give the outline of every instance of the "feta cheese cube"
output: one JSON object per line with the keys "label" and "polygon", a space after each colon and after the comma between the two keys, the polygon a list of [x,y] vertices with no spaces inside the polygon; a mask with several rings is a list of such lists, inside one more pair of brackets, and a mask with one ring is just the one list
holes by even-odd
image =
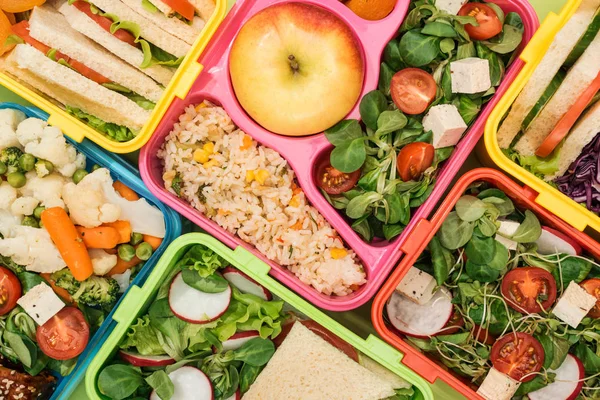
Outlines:
{"label": "feta cheese cube", "polygon": [[62,309],[65,305],[61,299],[56,295],[49,285],[41,283],[30,289],[25,295],[20,298],[17,302],[38,325],[42,325],[46,322]]}
{"label": "feta cheese cube", "polygon": [[448,104],[432,106],[423,120],[423,124],[425,132],[429,131],[433,131],[433,147],[440,148],[456,145],[466,130],[467,126],[460,114],[456,106]]}
{"label": "feta cheese cube", "polygon": [[491,369],[476,393],[487,400],[510,400],[519,387],[521,383],[502,373],[494,368]]}
{"label": "feta cheese cube", "polygon": [[422,305],[428,303],[432,298],[434,294],[434,290],[437,284],[433,276],[412,266],[396,289],[399,292],[415,303]]}
{"label": "feta cheese cube", "polygon": [[435,3],[436,7],[440,10],[446,11],[448,13],[453,15],[457,15],[460,9],[467,1],[468,0],[436,0]]}
{"label": "feta cheese cube", "polygon": [[596,297],[590,294],[583,288],[573,281],[571,281],[554,308],[552,312],[558,318],[572,327],[576,328],[587,314],[594,306],[597,300]]}
{"label": "feta cheese cube", "polygon": [[451,80],[453,93],[457,93],[472,94],[484,92],[491,88],[491,82],[489,64],[488,60],[475,57],[471,57],[455,61],[450,63]]}

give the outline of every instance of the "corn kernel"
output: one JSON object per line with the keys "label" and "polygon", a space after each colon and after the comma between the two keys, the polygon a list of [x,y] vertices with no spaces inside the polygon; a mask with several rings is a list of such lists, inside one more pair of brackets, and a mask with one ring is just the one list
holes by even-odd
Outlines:
{"label": "corn kernel", "polygon": [[347,252],[345,249],[337,248],[332,248],[330,251],[331,257],[334,259],[340,259],[344,258],[347,254]]}
{"label": "corn kernel", "polygon": [[215,149],[214,143],[210,142],[208,142],[203,145],[203,150],[210,154],[214,153],[214,149]]}
{"label": "corn kernel", "polygon": [[203,149],[198,149],[194,151],[193,156],[194,161],[201,163],[205,163],[209,161],[209,153],[207,152]]}
{"label": "corn kernel", "polygon": [[254,170],[247,170],[246,173],[246,181],[247,183],[251,183],[255,178],[255,174]]}
{"label": "corn kernel", "polygon": [[200,104],[195,107],[195,109],[197,112],[201,110],[199,109],[205,108],[207,107],[206,102],[205,104],[204,102]]}
{"label": "corn kernel", "polygon": [[218,162],[214,159],[207,162],[203,163],[203,167],[206,169],[213,167],[218,165]]}
{"label": "corn kernel", "polygon": [[268,177],[269,177],[269,173],[268,171],[263,169],[259,169],[256,173],[255,175],[255,179],[259,184],[263,185]]}
{"label": "corn kernel", "polygon": [[300,201],[297,195],[293,195],[291,199],[289,205],[292,207],[298,207],[300,205]]}
{"label": "corn kernel", "polygon": [[243,150],[249,149],[251,147],[252,143],[252,139],[250,136],[246,135],[244,135],[242,142],[242,146],[239,147]]}
{"label": "corn kernel", "polygon": [[180,121],[184,122],[188,122],[192,120],[192,118],[189,114],[185,114],[180,117]]}
{"label": "corn kernel", "polygon": [[303,225],[302,221],[298,220],[295,224],[291,226],[291,229],[296,230],[301,230],[303,226]]}

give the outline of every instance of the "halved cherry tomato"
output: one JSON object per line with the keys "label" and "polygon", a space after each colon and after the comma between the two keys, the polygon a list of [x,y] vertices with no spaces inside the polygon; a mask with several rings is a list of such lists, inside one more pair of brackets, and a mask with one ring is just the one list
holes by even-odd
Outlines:
{"label": "halved cherry tomato", "polygon": [[532,336],[521,331],[516,333],[510,333],[498,339],[492,347],[490,357],[493,367],[512,378],[521,382],[527,382],[535,378],[534,373],[540,371],[543,365],[545,356],[543,348],[539,341]]}
{"label": "halved cherry tomato", "polygon": [[[72,68],[85,77],[98,83],[99,84],[110,83],[111,80],[98,73],[79,62],[58,51],[54,54],[57,61],[61,59],[68,63]],[[38,41],[29,35],[29,25],[28,21],[24,21],[12,26],[12,32],[21,38],[28,44],[45,54],[47,54],[51,49],[50,47]]]}
{"label": "halved cherry tomato", "polygon": [[0,9],[7,12],[15,13],[27,11],[32,9],[36,6],[42,5],[46,0],[0,0]]}
{"label": "halved cherry tomato", "polygon": [[463,16],[470,16],[475,17],[479,26],[475,26],[471,24],[466,24],[465,29],[471,38],[477,40],[487,40],[499,34],[502,30],[502,24],[496,12],[490,7],[482,3],[473,2],[471,3],[466,3],[459,11],[458,15]]}
{"label": "halved cherry tomato", "polygon": [[325,160],[318,166],[315,179],[316,178],[318,186],[323,189],[326,193],[334,195],[340,194],[346,192],[354,187],[358,181],[361,173],[360,169],[351,173],[344,173],[332,167],[329,161]]}
{"label": "halved cherry tomato", "polygon": [[535,153],[538,157],[546,157],[550,155],[558,145],[568,134],[595,95],[600,89],[600,71],[597,76],[591,84],[580,96],[573,105],[561,119],[551,132],[544,140]]}
{"label": "halved cherry tomato", "polygon": [[82,353],[88,343],[90,331],[89,326],[80,310],[74,307],[65,307],[45,323],[37,328],[36,337],[37,342],[43,353],[52,358],[58,360],[65,360],[73,358]]}
{"label": "halved cherry tomato", "polygon": [[413,142],[402,148],[397,157],[397,169],[403,181],[406,182],[413,180],[418,180],[427,169],[432,166],[435,154],[435,149],[431,144],[423,142]]}
{"label": "halved cherry tomato", "polygon": [[406,114],[415,115],[423,113],[435,98],[437,90],[437,86],[433,76],[421,69],[417,68],[407,68],[398,72],[392,77],[390,90],[393,101],[398,108]]}
{"label": "halved cherry tomato", "polygon": [[7,268],[0,266],[0,315],[5,315],[15,308],[18,299],[21,297],[22,291],[21,285],[19,280],[13,272]]}
{"label": "halved cherry tomato", "polygon": [[195,12],[193,5],[189,1],[185,0],[162,0],[163,2],[185,18],[189,21],[193,20]]}
{"label": "halved cherry tomato", "polygon": [[121,29],[117,30],[115,33],[111,33],[110,29],[113,22],[110,18],[95,14],[92,12],[90,4],[85,1],[78,0],[72,4],[79,10],[84,13],[95,22],[99,25],[106,31],[110,33],[118,39],[124,42],[129,44],[134,47],[139,47],[139,44],[135,42],[135,38],[132,34],[125,30]]}
{"label": "halved cherry tomato", "polygon": [[458,309],[454,306],[454,311],[446,325],[437,335],[448,335],[453,334],[459,331],[463,326],[464,328],[465,323],[464,319]]}
{"label": "halved cherry tomato", "polygon": [[490,333],[487,329],[478,325],[474,325],[472,332],[473,336],[478,342],[483,343],[488,345],[492,345],[496,342],[496,337]]}
{"label": "halved cherry tomato", "polygon": [[502,295],[510,306],[517,311],[521,313],[538,313],[544,310],[548,311],[557,298],[557,288],[555,279],[549,272],[541,268],[535,267],[523,267],[513,269],[506,274],[502,280],[501,289]]}
{"label": "halved cherry tomato", "polygon": [[594,296],[598,299],[594,307],[590,311],[587,315],[592,318],[600,318],[600,278],[592,278],[582,282],[580,285],[590,294]]}

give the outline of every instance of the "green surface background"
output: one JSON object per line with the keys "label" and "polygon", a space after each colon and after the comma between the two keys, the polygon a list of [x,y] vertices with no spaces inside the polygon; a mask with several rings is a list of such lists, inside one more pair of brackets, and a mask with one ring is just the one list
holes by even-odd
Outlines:
{"label": "green surface background", "polygon": [[[544,19],[549,12],[558,12],[562,6],[566,3],[566,0],[529,0],[534,7],[541,21]],[[370,322],[368,318],[369,312],[367,307],[362,307],[355,312],[344,313],[331,316],[348,326],[359,324],[364,324],[365,320]],[[29,103],[0,85],[0,102],[14,102],[26,105],[29,105]],[[81,383],[71,399],[83,400],[87,398],[83,383]],[[371,327],[357,326],[356,333],[362,336],[366,336],[372,329]],[[137,159],[137,154],[125,155],[126,159],[133,160]],[[468,162],[469,165],[475,165],[478,163],[473,159]],[[437,382],[436,385],[444,385],[443,383]],[[234,1],[229,0],[230,4]]]}

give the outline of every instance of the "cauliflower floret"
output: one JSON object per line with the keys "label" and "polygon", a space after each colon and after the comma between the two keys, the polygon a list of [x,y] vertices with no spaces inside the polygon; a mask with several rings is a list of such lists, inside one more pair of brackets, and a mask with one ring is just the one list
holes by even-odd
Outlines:
{"label": "cauliflower floret", "polygon": [[100,276],[102,276],[109,272],[117,263],[117,255],[112,255],[101,249],[89,249],[88,252],[92,262],[94,274]]}
{"label": "cauliflower floret", "polygon": [[0,210],[0,234],[5,238],[11,237],[14,228],[21,225],[22,221],[22,216],[14,216],[10,211],[6,210]]}
{"label": "cauliflower floret", "polygon": [[46,230],[42,229],[25,226],[16,226],[13,230],[13,237],[2,240],[0,240],[0,254],[6,257],[10,257],[15,263],[25,266],[26,270],[41,273],[52,273],[60,270],[66,267],[65,263]]}
{"label": "cauliflower floret", "polygon": [[2,182],[0,185],[0,209],[6,210],[10,209],[11,206],[17,197],[17,190],[11,186],[6,182]]}
{"label": "cauliflower floret", "polygon": [[112,187],[112,179],[108,170],[104,168],[100,168],[84,177],[77,185],[71,182],[63,187],[62,196],[65,203],[69,210],[71,219],[75,224],[90,228],[118,220],[121,214],[121,209],[118,205],[108,202],[105,197],[103,189],[104,183]]}
{"label": "cauliflower floret", "polygon": [[74,147],[68,144],[60,129],[48,125],[43,121],[33,118],[29,118],[20,124],[17,129],[17,136],[25,151],[39,158],[50,161],[61,174],[68,177],[72,176],[78,167],[85,164],[85,156],[79,155]]}
{"label": "cauliflower floret", "polygon": [[26,184],[20,192],[24,195],[33,197],[39,201],[41,205],[47,208],[56,207],[64,208],[65,205],[62,199],[62,190],[66,180],[61,175],[53,174],[42,178],[35,176],[28,179]]}
{"label": "cauliflower floret", "polygon": [[0,111],[0,148],[15,147],[19,147],[20,144],[16,134],[17,126],[26,118],[25,114],[18,110],[4,109]]}
{"label": "cauliflower floret", "polygon": [[26,215],[32,215],[35,208],[38,206],[39,202],[36,198],[27,196],[25,197],[21,197],[17,199],[12,203],[11,207],[11,211],[13,215],[19,215],[17,216]]}

